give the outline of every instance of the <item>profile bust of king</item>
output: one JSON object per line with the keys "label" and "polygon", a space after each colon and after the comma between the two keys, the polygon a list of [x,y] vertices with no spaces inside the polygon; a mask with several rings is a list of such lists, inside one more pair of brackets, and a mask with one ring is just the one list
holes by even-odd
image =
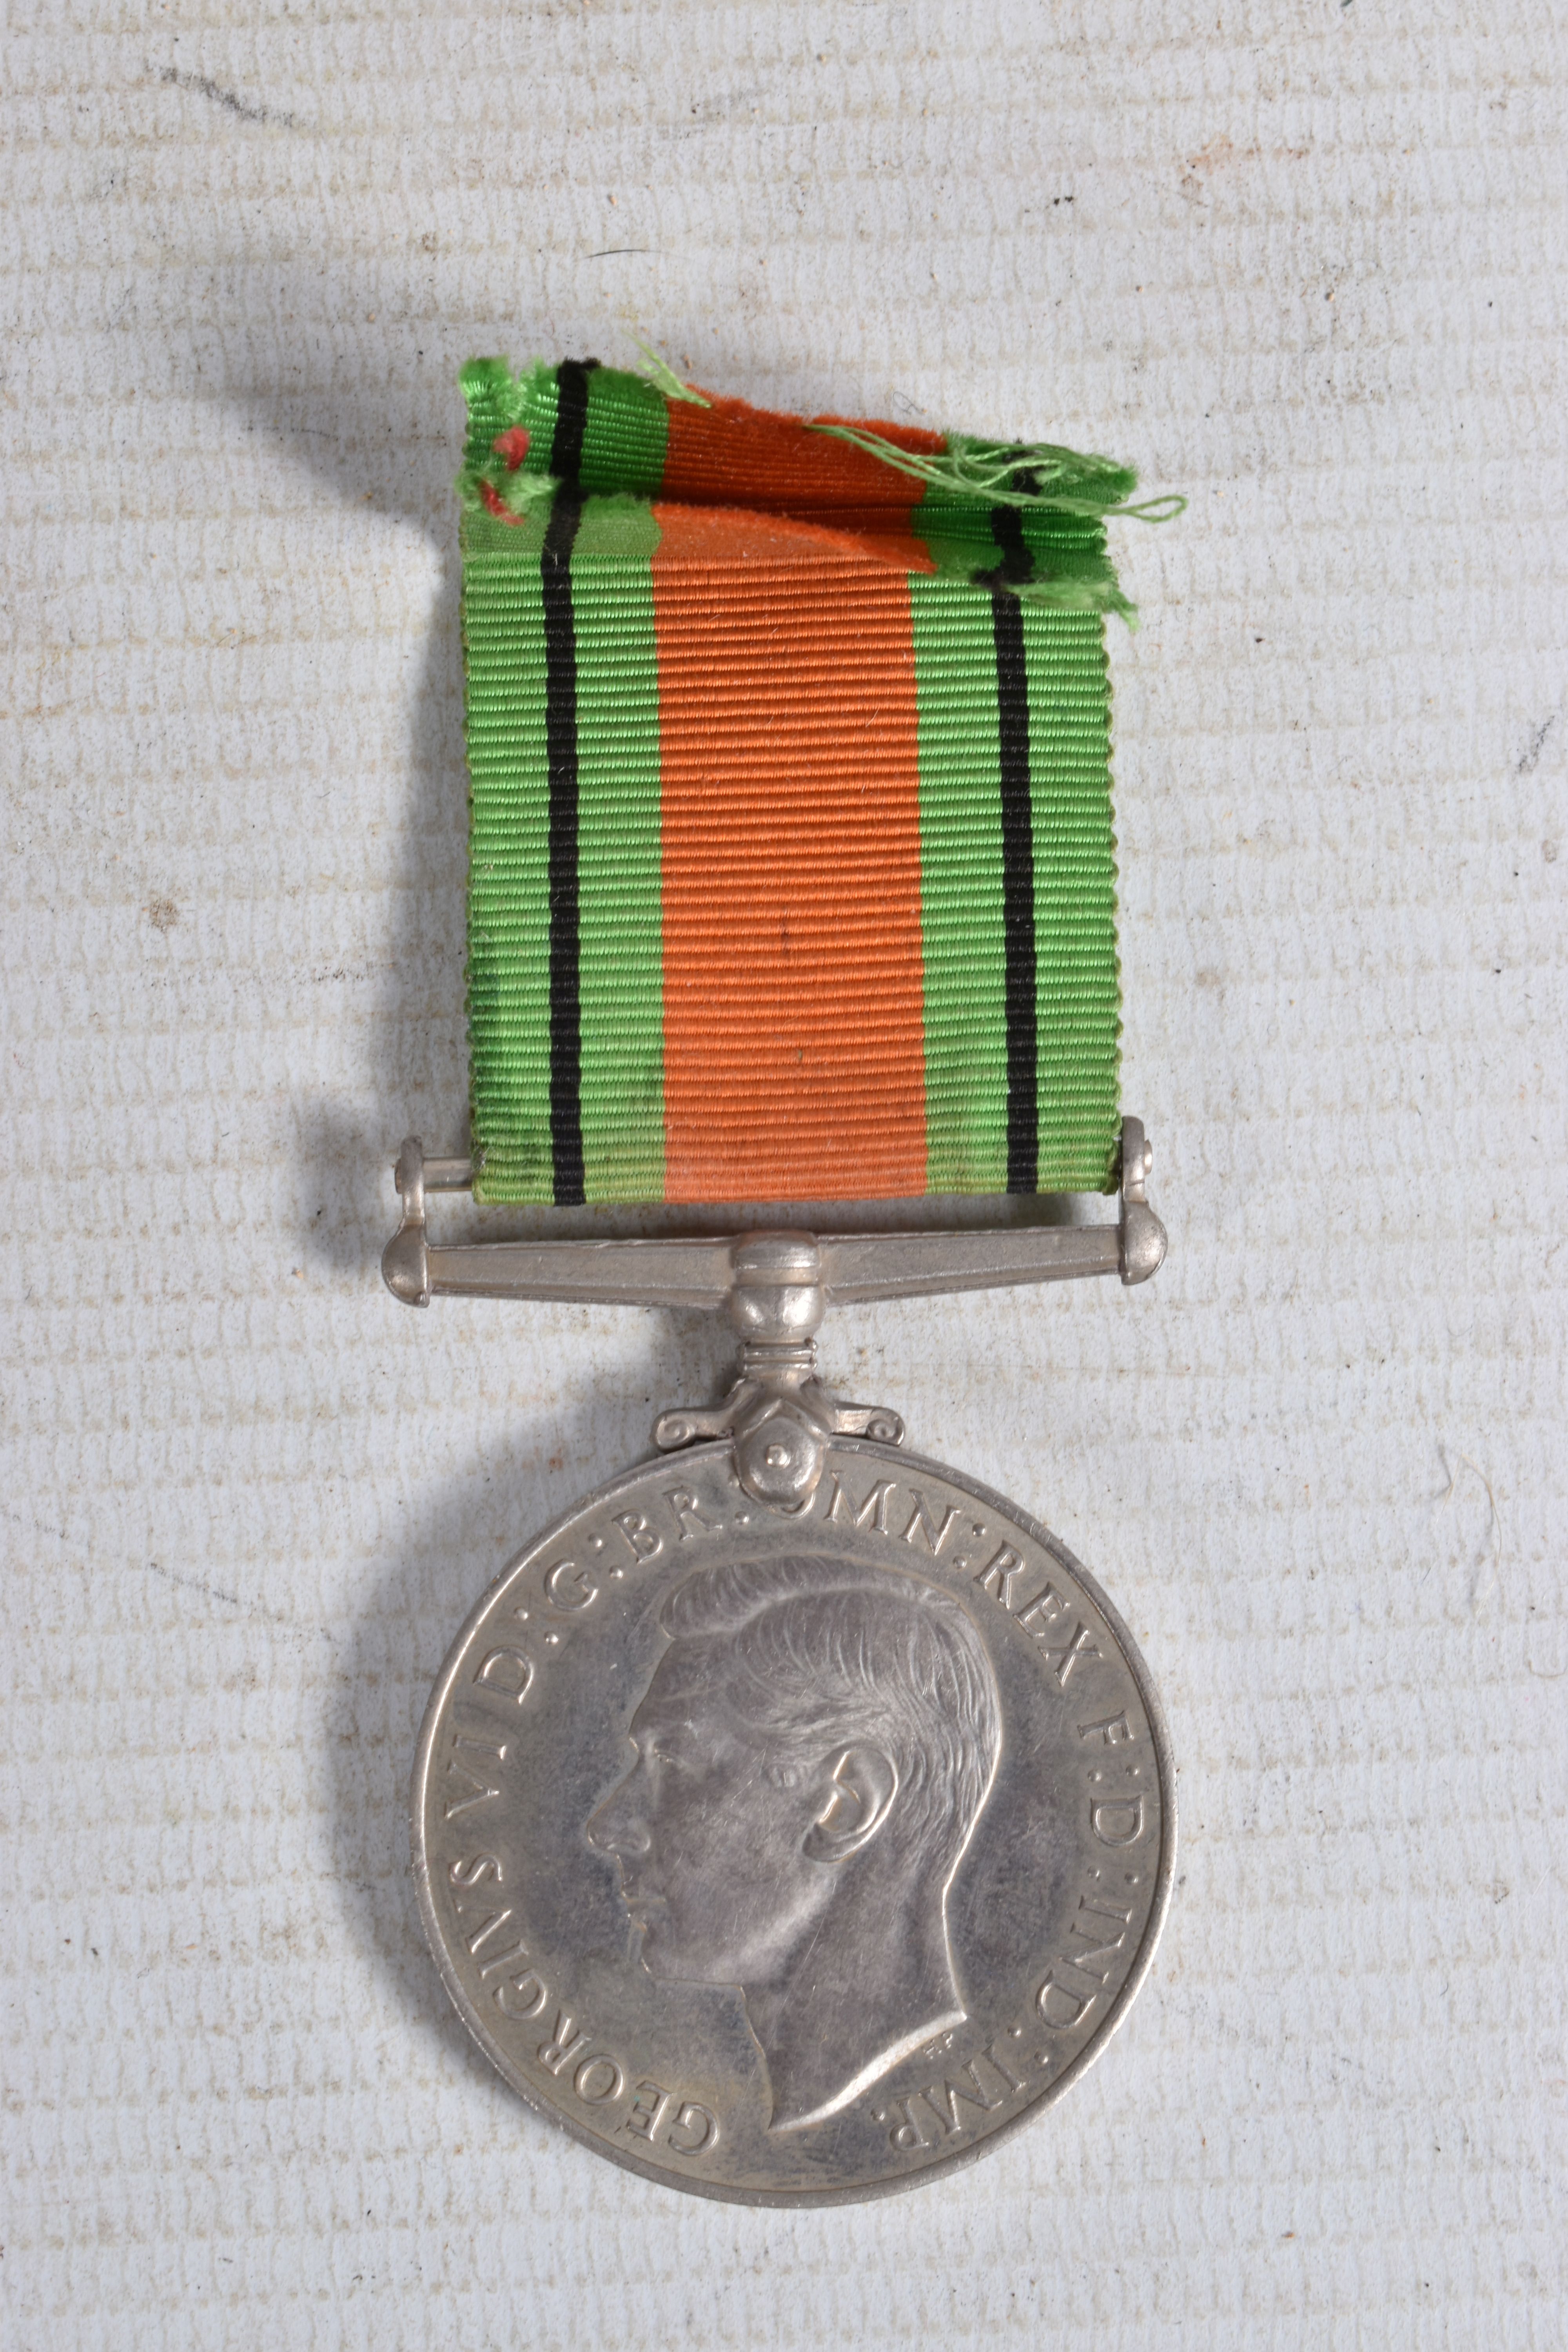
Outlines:
{"label": "profile bust of king", "polygon": [[799,2131],[832,2117],[900,2062],[967,2015],[948,1931],[948,1893],[994,1781],[1004,1736],[996,1679],[977,1629],[959,1600],[914,1573],[821,1556],[705,1568],[671,1592],[659,1621],[669,1640],[628,1727],[635,1760],[587,1822],[589,1843],[614,1859],[646,1970],[658,1979],[738,1987],[769,2074],[773,2132]]}

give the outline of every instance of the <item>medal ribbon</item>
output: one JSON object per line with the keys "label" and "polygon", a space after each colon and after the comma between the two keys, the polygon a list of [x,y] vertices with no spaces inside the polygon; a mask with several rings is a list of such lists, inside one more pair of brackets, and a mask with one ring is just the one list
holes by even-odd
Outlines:
{"label": "medal ribbon", "polygon": [[500,361],[464,370],[470,427],[460,490],[471,840],[468,989],[476,1194],[490,1202],[773,1201],[1110,1188],[1116,1174],[1120,1023],[1104,613],[1129,610],[1105,551],[1104,514],[1128,511],[1133,475],[1102,458],[990,445],[891,425],[810,424],[581,362],[513,376]]}

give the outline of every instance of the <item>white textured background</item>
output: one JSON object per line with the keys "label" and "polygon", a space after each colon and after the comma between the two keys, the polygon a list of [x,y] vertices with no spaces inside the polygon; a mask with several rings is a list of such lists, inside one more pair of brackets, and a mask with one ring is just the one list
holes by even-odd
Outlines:
{"label": "white textured background", "polygon": [[[1022,2344],[1054,2347],[1561,2347],[1564,2322],[1568,1683],[1563,904],[1568,888],[1566,34],[1551,0],[1438,13],[1412,0],[1062,0],[1062,5],[471,5],[12,0],[4,55],[5,609],[5,1528],[4,2334],[7,2347],[626,2347]],[[598,2162],[525,2112],[468,2048],[423,1948],[405,1867],[404,1784],[424,1687],[471,1599],[529,1529],[643,1444],[653,1406],[710,1394],[725,1369],[717,1332],[618,1313],[393,1306],[376,1277],[398,1136],[461,1139],[463,799],[453,549],[458,363],[474,351],[630,358],[637,331],[700,380],[768,402],[895,413],[1110,448],[1193,500],[1181,523],[1118,535],[1145,630],[1116,635],[1129,1104],[1150,1120],[1173,1258],[1149,1293],[975,1299],[844,1318],[826,1334],[829,1373],[1047,1517],[1100,1571],[1147,1645],[1184,1762],[1181,1886],[1158,1967],[1128,2030],[1074,2097],[979,2168],[881,2206],[781,2216],[677,2199]]]}

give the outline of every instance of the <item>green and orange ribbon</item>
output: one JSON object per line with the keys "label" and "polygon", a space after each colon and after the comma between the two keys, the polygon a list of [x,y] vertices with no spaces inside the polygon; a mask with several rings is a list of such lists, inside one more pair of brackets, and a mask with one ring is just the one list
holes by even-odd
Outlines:
{"label": "green and orange ribbon", "polygon": [[1119,998],[1104,613],[1127,608],[1105,551],[1104,514],[1127,511],[1134,477],[1106,460],[879,425],[788,418],[583,362],[513,375],[500,361],[464,370],[470,430],[461,481],[468,745],[472,793],[468,996],[477,1194],[489,1202],[790,1202],[939,1193],[1103,1190],[1114,1181],[1118,1144]]}

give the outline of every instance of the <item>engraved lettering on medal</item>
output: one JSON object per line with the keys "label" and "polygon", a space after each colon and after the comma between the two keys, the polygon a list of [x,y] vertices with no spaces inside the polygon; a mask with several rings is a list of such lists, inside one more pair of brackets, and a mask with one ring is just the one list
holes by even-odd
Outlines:
{"label": "engraved lettering on medal", "polygon": [[487,1878],[493,1878],[498,1885],[504,1882],[504,1870],[500,1861],[494,1853],[481,1853],[470,1858],[459,1857],[449,1863],[447,1873],[449,1881],[454,1887],[471,1889],[479,1885]]}
{"label": "engraved lettering on medal", "polygon": [[932,1556],[940,1555],[951,1533],[963,1516],[958,1507],[947,1506],[940,1528],[936,1525],[927,1503],[918,1491],[910,1489],[915,1508],[903,1532],[902,1541],[913,1548],[918,1536],[922,1538],[926,1547]]}
{"label": "engraved lettering on medal", "polygon": [[[570,2006],[555,2001],[553,2028],[531,2053],[545,2073],[567,2084],[582,2105],[591,2111],[608,2111],[627,2099],[627,2082],[636,2074],[600,2045],[591,2027],[581,2023]],[[707,2154],[721,2136],[717,2117],[702,2105],[642,2076],[614,2128],[686,2157]],[[550,2011],[552,1995],[540,1972],[532,1969],[509,1974],[489,1989],[500,2017],[515,2024],[535,2021]],[[489,1916],[463,1941],[476,1958],[512,1918],[510,1907]],[[486,1960],[478,1971],[481,1979],[498,1969],[512,1969],[529,1955],[521,1942]]]}
{"label": "engraved lettering on medal", "polygon": [[490,1650],[472,1676],[473,1684],[489,1687],[521,1703],[533,1679],[534,1668],[531,1661],[519,1649],[504,1646]]}
{"label": "engraved lettering on medal", "polygon": [[1131,1742],[1137,1736],[1131,1727],[1126,1712],[1122,1711],[1117,1715],[1077,1727],[1078,1736],[1080,1739],[1098,1738],[1102,1745],[1107,1747]]}
{"label": "engraved lettering on medal", "polygon": [[[481,1947],[514,1916],[510,1906],[488,1916],[481,1925],[464,1939],[470,1955],[477,1956]],[[456,1906],[459,1912],[464,1907],[459,1902]]]}
{"label": "engraved lettering on medal", "polygon": [[[481,1981],[495,1973],[512,1968],[530,1958],[527,1944],[521,1939],[504,1944],[502,1948],[487,1953],[478,1971]],[[476,1958],[492,1936],[513,1917],[510,1908],[487,1920],[476,1933],[465,1938],[470,1956]]]}
{"label": "engraved lettering on medal", "polygon": [[[1127,1930],[1134,1916],[1132,1908],[1122,1910],[1080,1896],[1078,1915],[1068,1923],[1068,1937],[1081,1938],[1090,1948],[1066,1956],[1071,1965],[1103,1986],[1109,1979],[1114,1956],[1125,1944]],[[1105,1961],[1103,1969],[1089,1965],[1097,1961]],[[1113,1926],[1118,1930],[1112,1937],[1109,1931]]]}
{"label": "engraved lettering on medal", "polygon": [[[1037,1987],[1035,2006],[1041,2020],[1055,2032],[1066,2032],[1080,2025],[1105,1990],[1116,1968],[1118,1956],[1124,1952],[1138,1906],[1111,1900],[1097,1883],[1079,1895],[1078,1905],[1066,1927],[1066,1941],[1082,1948],[1061,1950]],[[1125,1811],[1142,1807],[1140,1795],[1130,1800],[1116,1799],[1102,1801]],[[1096,1990],[1084,1991],[1070,1977],[1081,1978]],[[1129,1874],[1129,1883],[1137,1884],[1141,1874]],[[1100,1874],[1097,1868],[1089,1874],[1098,1883]],[[1069,1979],[1063,1981],[1062,1970],[1070,1971]]]}
{"label": "engraved lettering on medal", "polygon": [[720,2137],[720,2126],[710,2110],[646,2078],[637,2084],[632,2103],[617,2129],[651,2146],[667,2145],[676,2153],[689,2156],[708,2153]]}
{"label": "engraved lettering on medal", "polygon": [[705,1517],[697,1497],[687,1488],[675,1487],[665,1490],[664,1498],[673,1513],[679,1540],[689,1541],[695,1536],[710,1535],[723,1532],[723,1523]]}
{"label": "engraved lettering on medal", "polygon": [[493,1990],[495,2002],[503,2016],[513,2021],[527,2021],[538,2016],[547,2005],[549,1995],[547,1984],[532,1970],[496,1986]]}
{"label": "engraved lettering on medal", "polygon": [[453,1751],[463,1749],[479,1752],[488,1757],[494,1757],[498,1762],[504,1761],[508,1752],[508,1740],[463,1732],[454,1731],[452,1744]]}
{"label": "engraved lettering on medal", "polygon": [[[1073,1632],[1060,1646],[1051,1647],[1050,1639],[1069,1604],[1049,1581],[1026,1604],[1015,1601],[1015,1586],[1029,1570],[1022,1553],[1005,1542],[973,1575],[976,1585],[994,1598],[1038,1644],[1058,1687],[1065,1689],[1079,1663],[1101,1657],[1101,1653],[1089,1626],[1080,1619],[1075,1622]],[[1107,1727],[1089,1727],[1106,1730],[1108,1745],[1114,1735]],[[953,1565],[963,1568],[966,1563],[955,1559]]]}
{"label": "engraved lettering on medal", "polygon": [[573,2078],[573,2087],[577,2096],[586,2105],[601,2105],[622,2095],[625,2086],[625,2076],[622,2069],[615,2061],[601,2053],[584,2060],[578,2067]]}
{"label": "engraved lettering on medal", "polygon": [[1058,1618],[1064,1613],[1067,1604],[1048,1581],[1042,1591],[1017,1615],[1017,1622],[1033,1639],[1043,1643]]}
{"label": "engraved lettering on medal", "polygon": [[717,2141],[720,2127],[717,2119],[708,2108],[694,2101],[688,2101],[681,2105],[672,2124],[666,2128],[666,2143],[678,2154],[691,2156],[706,2153]]}
{"label": "engraved lettering on medal", "polygon": [[[1003,2061],[994,2041],[963,2066],[924,2089],[890,2101],[887,2106],[870,2110],[873,2120],[888,2128],[889,2145],[902,2153],[914,2152],[973,2127],[972,2119],[960,2111],[960,2100],[985,2114],[994,2112],[1028,2087],[1026,2080]],[[1008,2029],[1014,2038],[1021,2038],[1022,2028]]]}
{"label": "engraved lettering on medal", "polygon": [[1115,1849],[1129,1847],[1138,1842],[1144,1832],[1144,1801],[1142,1794],[1091,1800],[1089,1811],[1090,1829],[1101,1844]]}
{"label": "engraved lettering on medal", "polygon": [[1052,1663],[1054,1676],[1059,1687],[1065,1687],[1075,1665],[1082,1659],[1099,1659],[1100,1653],[1087,1626],[1079,1620],[1066,1644],[1058,1652],[1046,1648],[1045,1654]]}
{"label": "engraved lettering on medal", "polygon": [[[1026,2089],[1025,2080],[1013,2074],[997,2052],[996,2045],[994,2042],[987,2045],[984,2054],[988,2062],[1015,2095]],[[1022,2039],[1022,2028],[1015,2026],[1008,2030],[1013,2039]]]}
{"label": "engraved lettering on medal", "polygon": [[552,1605],[560,1611],[576,1612],[589,1607],[599,1596],[601,1587],[591,1580],[587,1570],[568,1559],[556,1561],[546,1572],[543,1581],[545,1595]]}
{"label": "engraved lettering on medal", "polygon": [[[889,2144],[902,2154],[931,2147],[942,2136],[941,2123],[919,2093],[890,2100],[887,2107],[872,2110],[873,2121],[889,2126]],[[928,2120],[936,2128],[929,2133],[923,2128]]]}
{"label": "engraved lettering on medal", "polygon": [[589,2038],[586,2032],[578,2030],[574,2020],[563,2011],[558,2011],[552,2038],[539,2045],[536,2054],[538,2062],[552,2075],[560,2075],[570,2062],[586,2049]]}
{"label": "engraved lettering on medal", "polygon": [[1101,1654],[1089,1627],[1080,1620],[1076,1622],[1073,1632],[1061,1647],[1054,1649],[1048,1643],[1057,1621],[1066,1613],[1068,1604],[1050,1583],[1017,1614],[1017,1622],[1040,1645],[1058,1686],[1065,1688],[1079,1661],[1097,1658]]}
{"label": "engraved lettering on medal", "polygon": [[500,1970],[514,1967],[517,1963],[529,1958],[528,1947],[521,1941],[487,1958],[478,1972],[481,1980]]}
{"label": "engraved lettering on medal", "polygon": [[[1047,1969],[1036,1993],[1035,2006],[1043,2022],[1054,2032],[1066,2032],[1080,2024],[1099,1997],[1097,1992],[1080,1993],[1058,1981],[1056,1973],[1057,1963]],[[1053,2009],[1053,1999],[1058,2005]]]}
{"label": "engraved lettering on medal", "polygon": [[833,1491],[826,1516],[830,1519],[850,1524],[858,1528],[872,1528],[879,1533],[889,1534],[888,1518],[889,1499],[895,1490],[895,1482],[888,1478],[876,1481],[861,1505],[854,1506],[836,1473],[829,1472]]}
{"label": "engraved lettering on medal", "polygon": [[632,2103],[619,2127],[621,2131],[653,2144],[658,2143],[669,2111],[676,2104],[676,2095],[647,2079],[637,2084]]}
{"label": "engraved lettering on medal", "polygon": [[989,2113],[1005,2103],[1008,2094],[1005,2085],[990,2095],[978,2069],[978,2061],[972,2060],[963,2068],[954,2070],[954,2074],[945,2074],[940,2084],[925,2086],[923,2096],[941,2121],[946,2109],[944,2129],[951,2134],[968,2127],[968,2120],[960,2114],[959,2100],[965,2101],[982,2112]]}
{"label": "engraved lettering on medal", "polygon": [[619,1529],[634,1558],[638,1560],[647,1560],[664,1549],[664,1538],[653,1528],[646,1515],[636,1510],[614,1515],[613,1524]]}
{"label": "engraved lettering on medal", "polygon": [[986,1564],[976,1572],[975,1581],[979,1587],[1001,1601],[1003,1607],[1013,1612],[1013,1589],[1019,1576],[1028,1573],[1023,1556],[1009,1545],[1003,1544]]}
{"label": "engraved lettering on medal", "polygon": [[448,1822],[468,1809],[500,1797],[500,1784],[469,1767],[457,1752],[467,1749],[504,1760],[507,1745],[456,1735],[452,1741],[447,1762],[447,1780],[449,1787],[455,1783],[461,1793],[448,1795],[443,1809],[443,1818]]}
{"label": "engraved lettering on medal", "polygon": [[[478,1972],[481,1980],[500,1970],[510,1969],[530,1958],[526,1943],[519,1937],[513,1906],[492,1909],[488,1891],[476,1898],[470,1891],[492,1873],[499,1885],[502,1869],[494,1855],[483,1854],[470,1863],[458,1862],[448,1867],[448,1879],[453,1888],[452,1906],[466,1949],[474,1960],[485,1954]],[[477,1909],[484,1913],[478,1925],[468,1928],[466,1919]]]}

